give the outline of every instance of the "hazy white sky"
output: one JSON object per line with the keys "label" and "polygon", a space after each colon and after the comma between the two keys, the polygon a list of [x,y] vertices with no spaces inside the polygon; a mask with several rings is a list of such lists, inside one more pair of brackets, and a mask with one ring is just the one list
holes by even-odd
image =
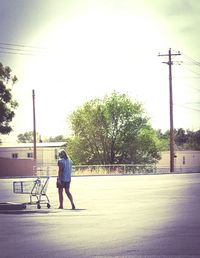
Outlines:
{"label": "hazy white sky", "polygon": [[[68,133],[67,124],[67,116],[86,101],[96,97],[101,97],[114,91],[121,93],[126,93],[132,98],[142,102],[153,127],[165,130],[169,129],[168,65],[161,62],[167,62],[167,57],[158,57],[158,53],[167,54],[169,49],[172,48],[172,53],[181,52],[181,56],[173,58],[174,128],[200,129],[199,117],[200,113],[200,78],[199,63],[194,61],[200,60],[199,38],[200,32],[200,2],[195,0],[107,0],[42,0],[27,1],[23,0],[0,0],[0,21],[1,42],[17,45],[35,46],[43,49],[31,49],[35,56],[21,55],[17,46],[9,46],[13,50],[0,49],[0,62],[11,67],[19,80],[14,89],[14,96],[19,104],[13,124],[14,132],[5,141],[13,140],[12,136],[32,130],[33,126],[32,117],[32,89],[35,89],[36,97],[36,113],[37,131],[43,136],[54,136]],[[19,54],[6,54],[5,51]],[[182,61],[181,66],[175,61]],[[0,44],[1,48],[6,46]]]}

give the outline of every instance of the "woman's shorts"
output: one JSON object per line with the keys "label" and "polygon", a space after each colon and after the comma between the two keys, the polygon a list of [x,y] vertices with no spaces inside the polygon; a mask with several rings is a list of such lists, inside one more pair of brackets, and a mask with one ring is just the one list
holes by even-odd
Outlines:
{"label": "woman's shorts", "polygon": [[57,180],[57,188],[69,188],[70,186],[70,182],[60,181],[59,183]]}

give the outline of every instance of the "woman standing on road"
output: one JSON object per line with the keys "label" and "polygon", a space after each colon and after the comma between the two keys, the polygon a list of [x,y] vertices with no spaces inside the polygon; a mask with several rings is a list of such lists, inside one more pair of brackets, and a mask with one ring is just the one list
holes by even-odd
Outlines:
{"label": "woman standing on road", "polygon": [[70,192],[71,175],[72,169],[72,162],[69,158],[64,150],[60,150],[58,154],[59,155],[58,164],[58,172],[57,185],[59,197],[59,201],[60,205],[59,204],[59,209],[63,209],[63,189],[65,189],[65,192],[71,203],[72,209],[75,209],[75,205],[74,204],[72,195]]}

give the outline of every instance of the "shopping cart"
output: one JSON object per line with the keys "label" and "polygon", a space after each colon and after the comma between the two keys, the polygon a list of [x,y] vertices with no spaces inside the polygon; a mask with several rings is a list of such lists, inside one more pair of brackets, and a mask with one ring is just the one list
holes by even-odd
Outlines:
{"label": "shopping cart", "polygon": [[40,177],[34,180],[17,181],[13,182],[13,192],[17,194],[29,194],[30,198],[30,202],[24,203],[24,205],[37,205],[38,210],[39,209],[41,208],[41,204],[46,204],[48,209],[49,207],[50,209],[50,202],[48,197],[46,193],[48,185],[49,177]]}

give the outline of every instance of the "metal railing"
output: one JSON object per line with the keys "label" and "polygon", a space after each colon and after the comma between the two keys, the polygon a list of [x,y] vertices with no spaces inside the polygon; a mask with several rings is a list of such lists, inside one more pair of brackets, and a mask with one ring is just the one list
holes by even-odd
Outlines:
{"label": "metal railing", "polygon": [[[72,175],[73,176],[95,175],[125,175],[144,174],[155,174],[156,172],[156,166],[154,165],[148,165],[122,164],[117,164],[113,165],[77,165],[73,166]],[[54,164],[46,164],[43,166],[35,166],[34,169],[34,175],[39,176],[57,176],[58,172],[58,167]]]}
{"label": "metal railing", "polygon": [[73,167],[74,175],[124,175],[143,174],[151,174],[156,172],[156,170],[155,165],[146,165],[124,164],[116,164],[114,165],[83,165],[75,166]]}
{"label": "metal railing", "polygon": [[[72,176],[77,176],[100,175],[130,175],[151,174],[157,174],[170,173],[170,167],[168,166],[156,166],[156,164],[113,164],[111,165],[74,165],[73,168],[72,172]],[[55,163],[51,164],[46,164],[34,167],[34,175],[37,176],[57,176],[58,172],[58,169],[56,164]],[[199,172],[200,172],[200,167],[196,166],[188,167],[184,166],[176,166],[174,172],[176,173]]]}

